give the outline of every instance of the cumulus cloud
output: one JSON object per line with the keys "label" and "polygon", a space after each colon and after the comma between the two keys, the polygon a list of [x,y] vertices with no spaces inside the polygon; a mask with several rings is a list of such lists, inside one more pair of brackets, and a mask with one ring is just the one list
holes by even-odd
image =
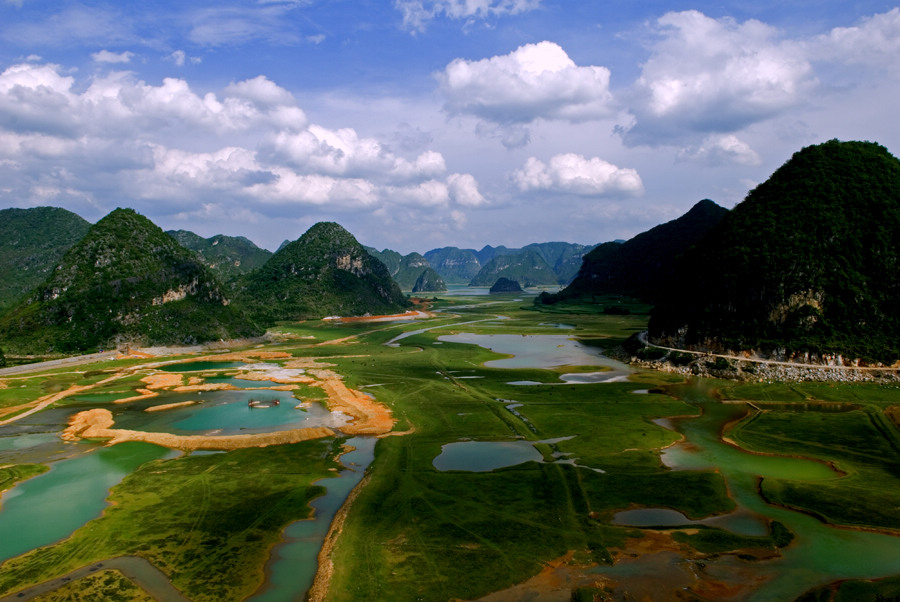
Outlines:
{"label": "cumulus cloud", "polygon": [[707,137],[699,147],[685,148],[680,151],[678,155],[680,159],[685,160],[697,161],[713,165],[734,164],[750,166],[757,166],[761,164],[761,157],[748,144],[734,135],[715,135]]}
{"label": "cumulus cloud", "polygon": [[338,211],[379,211],[401,206],[410,211],[485,205],[474,176],[448,172],[443,154],[428,149],[413,156],[399,155],[374,138],[362,137],[352,128],[331,129],[310,122],[292,94],[263,76],[231,83],[219,93],[195,91],[185,79],[168,78],[153,86],[122,71],[80,81],[56,65],[23,63],[0,72],[0,181],[6,182],[0,196],[22,202],[52,203],[54,199],[81,197],[99,205],[121,203],[123,198],[177,214],[207,202],[211,196],[232,215],[244,209],[267,213],[271,207],[320,207]]}
{"label": "cumulus cloud", "polygon": [[452,19],[463,19],[470,23],[477,19],[486,19],[492,17],[517,14],[530,11],[539,7],[541,0],[395,0],[393,6],[403,14],[403,24],[405,28],[418,33],[424,32],[430,22],[442,15]]}
{"label": "cumulus cloud", "polygon": [[521,192],[545,191],[583,196],[632,196],[642,194],[644,189],[641,179],[636,170],[629,168],[621,168],[597,157],[589,158],[576,154],[568,153],[555,156],[547,164],[534,157],[528,159],[522,169],[515,171],[512,175],[513,181]]}
{"label": "cumulus cloud", "polygon": [[554,119],[572,122],[581,122],[608,116],[612,113],[612,96],[609,90],[610,70],[601,66],[577,66],[559,45],[548,41],[522,46],[509,54],[476,61],[455,59],[438,76],[440,88],[446,99],[445,107],[452,114],[468,114],[496,124],[526,124],[539,119]]}
{"label": "cumulus cloud", "polygon": [[477,207],[486,204],[486,199],[479,191],[477,182],[474,177],[469,174],[461,174],[455,173],[450,175],[447,179],[450,195],[459,205],[469,207]]}
{"label": "cumulus cloud", "polygon": [[106,50],[102,50],[91,54],[92,59],[96,62],[101,63],[129,63],[134,54],[133,52],[127,51],[120,53],[116,53]]}
{"label": "cumulus cloud", "polygon": [[811,65],[800,42],[782,39],[774,28],[755,20],[739,23],[729,18],[713,19],[695,10],[666,14],[657,21],[659,39],[634,86],[631,108],[635,121],[623,136],[627,144],[661,144],[691,134],[731,133],[755,122],[773,117],[804,102],[808,93],[816,84]]}
{"label": "cumulus cloud", "polygon": [[864,19],[856,26],[835,28],[828,33],[812,40],[808,46],[812,59],[827,60],[855,65],[864,65],[882,68],[897,69],[898,65],[897,57],[900,56],[900,8],[894,8],[887,12]]}

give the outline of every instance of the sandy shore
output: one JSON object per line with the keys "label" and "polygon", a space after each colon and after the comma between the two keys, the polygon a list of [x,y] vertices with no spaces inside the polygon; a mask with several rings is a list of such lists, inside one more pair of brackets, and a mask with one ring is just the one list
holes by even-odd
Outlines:
{"label": "sandy shore", "polygon": [[156,406],[149,407],[144,409],[145,412],[154,412],[163,411],[196,404],[199,402],[193,401],[184,401],[175,403],[163,404]]}

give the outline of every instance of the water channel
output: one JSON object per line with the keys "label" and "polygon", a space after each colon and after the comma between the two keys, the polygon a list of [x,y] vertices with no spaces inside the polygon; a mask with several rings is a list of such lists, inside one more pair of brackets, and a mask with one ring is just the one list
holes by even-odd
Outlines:
{"label": "water channel", "polygon": [[[873,579],[900,574],[900,537],[857,530],[831,527],[806,514],[769,505],[758,495],[757,482],[760,477],[807,480],[823,480],[840,478],[839,474],[824,463],[806,459],[751,454],[724,443],[719,435],[724,425],[742,417],[750,408],[742,404],[724,404],[715,399],[712,384],[704,379],[692,379],[687,384],[670,388],[671,393],[702,410],[701,416],[664,419],[656,423],[679,432],[685,437],[682,442],[663,451],[662,461],[673,470],[717,470],[725,477],[729,491],[738,507],[734,513],[696,521],[746,535],[762,535],[767,519],[776,520],[787,526],[795,535],[794,541],[783,550],[780,558],[750,563],[727,554],[708,564],[709,571],[735,569],[752,576],[760,585],[747,599],[754,601],[792,600],[811,588],[843,579]],[[465,334],[439,337],[442,341],[474,344],[515,357],[487,362],[494,367],[552,367],[564,365],[606,365],[617,371],[630,372],[630,367],[602,358],[594,358],[585,363],[580,354],[591,355],[594,349],[554,342],[544,335],[525,337],[514,335],[479,335]],[[655,575],[673,571],[682,561],[676,553],[663,553],[596,569],[597,573],[613,576]],[[692,522],[673,510],[654,508],[617,514],[614,522],[638,526],[688,525]],[[475,442],[460,442],[444,446],[444,452],[451,446],[474,446]],[[527,404],[518,410],[527,416]],[[513,442],[519,454],[522,442]],[[498,453],[504,457],[511,454],[507,449]]]}

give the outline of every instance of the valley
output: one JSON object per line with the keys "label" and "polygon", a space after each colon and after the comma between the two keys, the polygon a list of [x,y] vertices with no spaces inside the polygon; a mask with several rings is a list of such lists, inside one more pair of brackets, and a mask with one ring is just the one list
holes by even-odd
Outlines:
{"label": "valley", "polygon": [[[0,407],[16,407],[26,400],[69,391],[44,410],[0,426],[0,475],[6,489],[0,499],[0,531],[35,522],[21,512],[50,512],[61,504],[86,510],[18,548],[0,549],[0,595],[8,595],[112,558],[136,556],[149,560],[188,600],[295,599],[311,588],[311,599],[523,599],[625,599],[653,592],[654,599],[795,599],[816,588],[862,588],[892,596],[900,569],[900,533],[895,531],[900,451],[895,409],[900,403],[900,388],[872,383],[747,383],[701,379],[624,366],[599,355],[647,327],[647,307],[634,302],[626,316],[533,306],[533,294],[484,295],[456,287],[415,320],[315,320],[280,322],[264,341],[239,349],[161,357],[134,357],[1,377]],[[225,449],[183,452],[135,441],[107,445],[107,439],[63,440],[62,433],[80,411],[109,411],[118,428],[177,437],[199,436]],[[300,442],[228,450],[227,437],[285,433],[307,425],[329,428],[335,434]],[[356,429],[367,420],[340,402],[349,395],[382,409],[391,419],[375,429]],[[60,491],[70,467],[94,480],[89,488]],[[140,599],[141,585],[112,567],[119,590]],[[449,464],[439,459],[450,446],[475,446]],[[101,586],[91,577],[80,577],[86,592]],[[252,398],[270,407],[249,408]]]}

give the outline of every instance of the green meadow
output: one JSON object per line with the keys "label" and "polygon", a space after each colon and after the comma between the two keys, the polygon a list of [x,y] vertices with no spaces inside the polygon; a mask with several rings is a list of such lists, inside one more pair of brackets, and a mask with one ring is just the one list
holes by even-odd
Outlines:
{"label": "green meadow", "polygon": [[[287,351],[292,357],[314,357],[333,364],[348,386],[366,391],[392,409],[400,435],[378,439],[367,480],[351,505],[332,556],[335,568],[329,590],[329,600],[439,600],[476,598],[528,580],[550,562],[568,554],[581,566],[608,565],[642,529],[611,524],[617,511],[638,508],[669,508],[695,519],[727,514],[736,508],[725,479],[717,470],[671,470],[661,460],[661,450],[681,440],[681,435],[653,422],[664,417],[701,415],[704,402],[691,395],[680,376],[644,371],[603,384],[565,384],[560,374],[603,371],[596,366],[499,368],[485,363],[506,357],[478,346],[439,340],[448,334],[560,335],[599,349],[615,346],[646,326],[647,307],[631,303],[628,315],[598,313],[596,305],[535,309],[515,295],[499,297],[451,297],[437,304],[445,314],[409,323],[336,323],[312,321],[279,325],[265,350]],[[327,439],[286,446],[177,457],[144,464],[111,490],[109,509],[66,539],[5,562],[0,570],[0,594],[12,592],[99,560],[122,555],[141,555],[163,571],[184,594],[194,600],[240,599],[253,593],[264,580],[265,559],[287,524],[310,515],[309,502],[328,487],[342,440]],[[759,489],[768,502],[800,510],[839,525],[886,529],[900,523],[900,457],[897,428],[886,412],[900,402],[900,388],[868,384],[741,384],[715,382],[717,397],[758,407],[726,433],[741,447],[756,452],[804,457],[831,463],[846,476],[815,483],[764,478]],[[661,528],[694,553],[714,557],[751,548],[776,550],[790,545],[795,535],[783,523],[768,521],[768,534],[747,536],[704,525],[693,529]],[[533,442],[541,458],[481,472],[464,469],[438,470],[433,462],[449,444],[468,442]],[[138,361],[128,360],[17,378],[0,391],[0,407],[19,404],[75,384],[93,384]],[[103,405],[142,386],[137,373],[64,400],[60,404]],[[41,471],[41,467],[17,465],[0,468],[0,490]],[[91,591],[108,592],[123,576],[107,573],[84,582]],[[216,376],[231,377],[236,372],[222,369]],[[313,388],[301,397],[321,398]]]}

